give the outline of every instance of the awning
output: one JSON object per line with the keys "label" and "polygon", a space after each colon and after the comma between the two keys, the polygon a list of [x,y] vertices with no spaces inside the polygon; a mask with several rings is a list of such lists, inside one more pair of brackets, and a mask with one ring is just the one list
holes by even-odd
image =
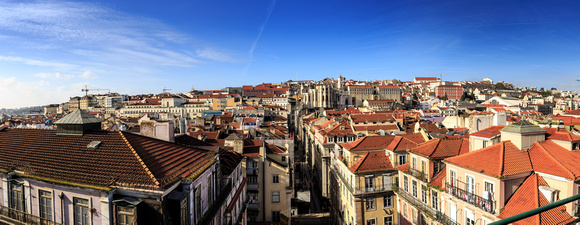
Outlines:
{"label": "awning", "polygon": [[124,206],[129,205],[137,206],[138,204],[142,202],[140,199],[134,197],[126,196],[120,196],[122,197],[115,198],[112,202],[113,204],[118,205]]}

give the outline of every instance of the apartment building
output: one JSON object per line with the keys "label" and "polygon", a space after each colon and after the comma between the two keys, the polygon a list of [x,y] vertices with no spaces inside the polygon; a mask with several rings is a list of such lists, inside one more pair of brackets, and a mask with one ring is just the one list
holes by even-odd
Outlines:
{"label": "apartment building", "polygon": [[163,224],[170,220],[174,224],[218,224],[223,216],[217,209],[223,205],[223,199],[231,193],[227,191],[227,183],[219,175],[219,158],[215,148],[210,151],[206,149],[194,148],[120,131],[101,131],[101,121],[82,110],[78,110],[56,121],[57,129],[22,129],[0,128],[0,177],[2,184],[0,199],[0,221],[7,223],[79,224]]}
{"label": "apartment building", "polygon": [[429,224],[436,221],[438,217],[440,206],[439,196],[441,196],[440,189],[438,184],[442,178],[440,174],[445,168],[443,161],[446,158],[460,155],[469,152],[469,144],[467,139],[443,139],[435,138],[420,144],[415,148],[410,149],[408,156],[409,162],[400,166],[396,167],[399,172],[398,176],[399,180],[399,186],[397,190],[399,213],[401,216],[401,224]]}

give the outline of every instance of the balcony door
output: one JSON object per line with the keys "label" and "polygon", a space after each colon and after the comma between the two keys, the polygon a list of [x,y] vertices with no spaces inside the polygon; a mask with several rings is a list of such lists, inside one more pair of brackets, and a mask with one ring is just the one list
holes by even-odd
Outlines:
{"label": "balcony door", "polygon": [[374,176],[372,175],[369,175],[365,176],[365,189],[368,191],[372,191],[374,186],[373,187],[374,183]]}
{"label": "balcony door", "polygon": [[385,190],[390,188],[392,183],[390,175],[386,174],[383,174],[383,189],[385,189]]}

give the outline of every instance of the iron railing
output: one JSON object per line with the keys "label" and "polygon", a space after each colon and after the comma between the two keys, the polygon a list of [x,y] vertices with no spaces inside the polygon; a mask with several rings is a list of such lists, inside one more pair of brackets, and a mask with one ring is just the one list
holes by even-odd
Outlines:
{"label": "iron railing", "polygon": [[373,194],[382,192],[391,191],[393,190],[393,185],[391,184],[387,184],[383,185],[375,185],[371,187],[360,187],[356,189],[354,194],[356,195],[367,194]]}
{"label": "iron railing", "polygon": [[6,222],[10,224],[23,224],[21,225],[27,224],[50,225],[58,225],[61,223],[57,223],[22,211],[17,210],[4,206],[0,205],[0,221]]}
{"label": "iron railing", "polygon": [[451,218],[450,218],[443,213],[439,211],[436,211],[436,220],[442,224],[447,225],[458,225],[458,223],[454,220]]}
{"label": "iron railing", "polygon": [[399,188],[395,188],[398,197],[402,198],[419,210],[424,213],[428,214],[432,218],[436,216],[436,210],[407,193],[403,190]]}
{"label": "iron railing", "polygon": [[446,182],[446,191],[448,194],[456,197],[489,213],[494,214],[496,213],[496,202],[490,200],[492,196],[488,196],[488,198],[485,198],[450,184]]}
{"label": "iron railing", "polygon": [[410,167],[408,169],[409,174],[420,180],[422,180],[424,182],[428,182],[428,180],[427,175],[423,172]]}

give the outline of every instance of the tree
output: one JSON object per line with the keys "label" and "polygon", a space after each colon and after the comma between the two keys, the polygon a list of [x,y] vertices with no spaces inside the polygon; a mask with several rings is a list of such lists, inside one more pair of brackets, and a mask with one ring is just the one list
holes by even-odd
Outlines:
{"label": "tree", "polygon": [[501,89],[499,90],[506,89],[505,84],[504,86],[503,82],[499,82],[495,84],[495,89]]}
{"label": "tree", "polygon": [[443,97],[440,97],[440,100],[445,100],[443,101],[448,100],[448,97],[446,93]]}

